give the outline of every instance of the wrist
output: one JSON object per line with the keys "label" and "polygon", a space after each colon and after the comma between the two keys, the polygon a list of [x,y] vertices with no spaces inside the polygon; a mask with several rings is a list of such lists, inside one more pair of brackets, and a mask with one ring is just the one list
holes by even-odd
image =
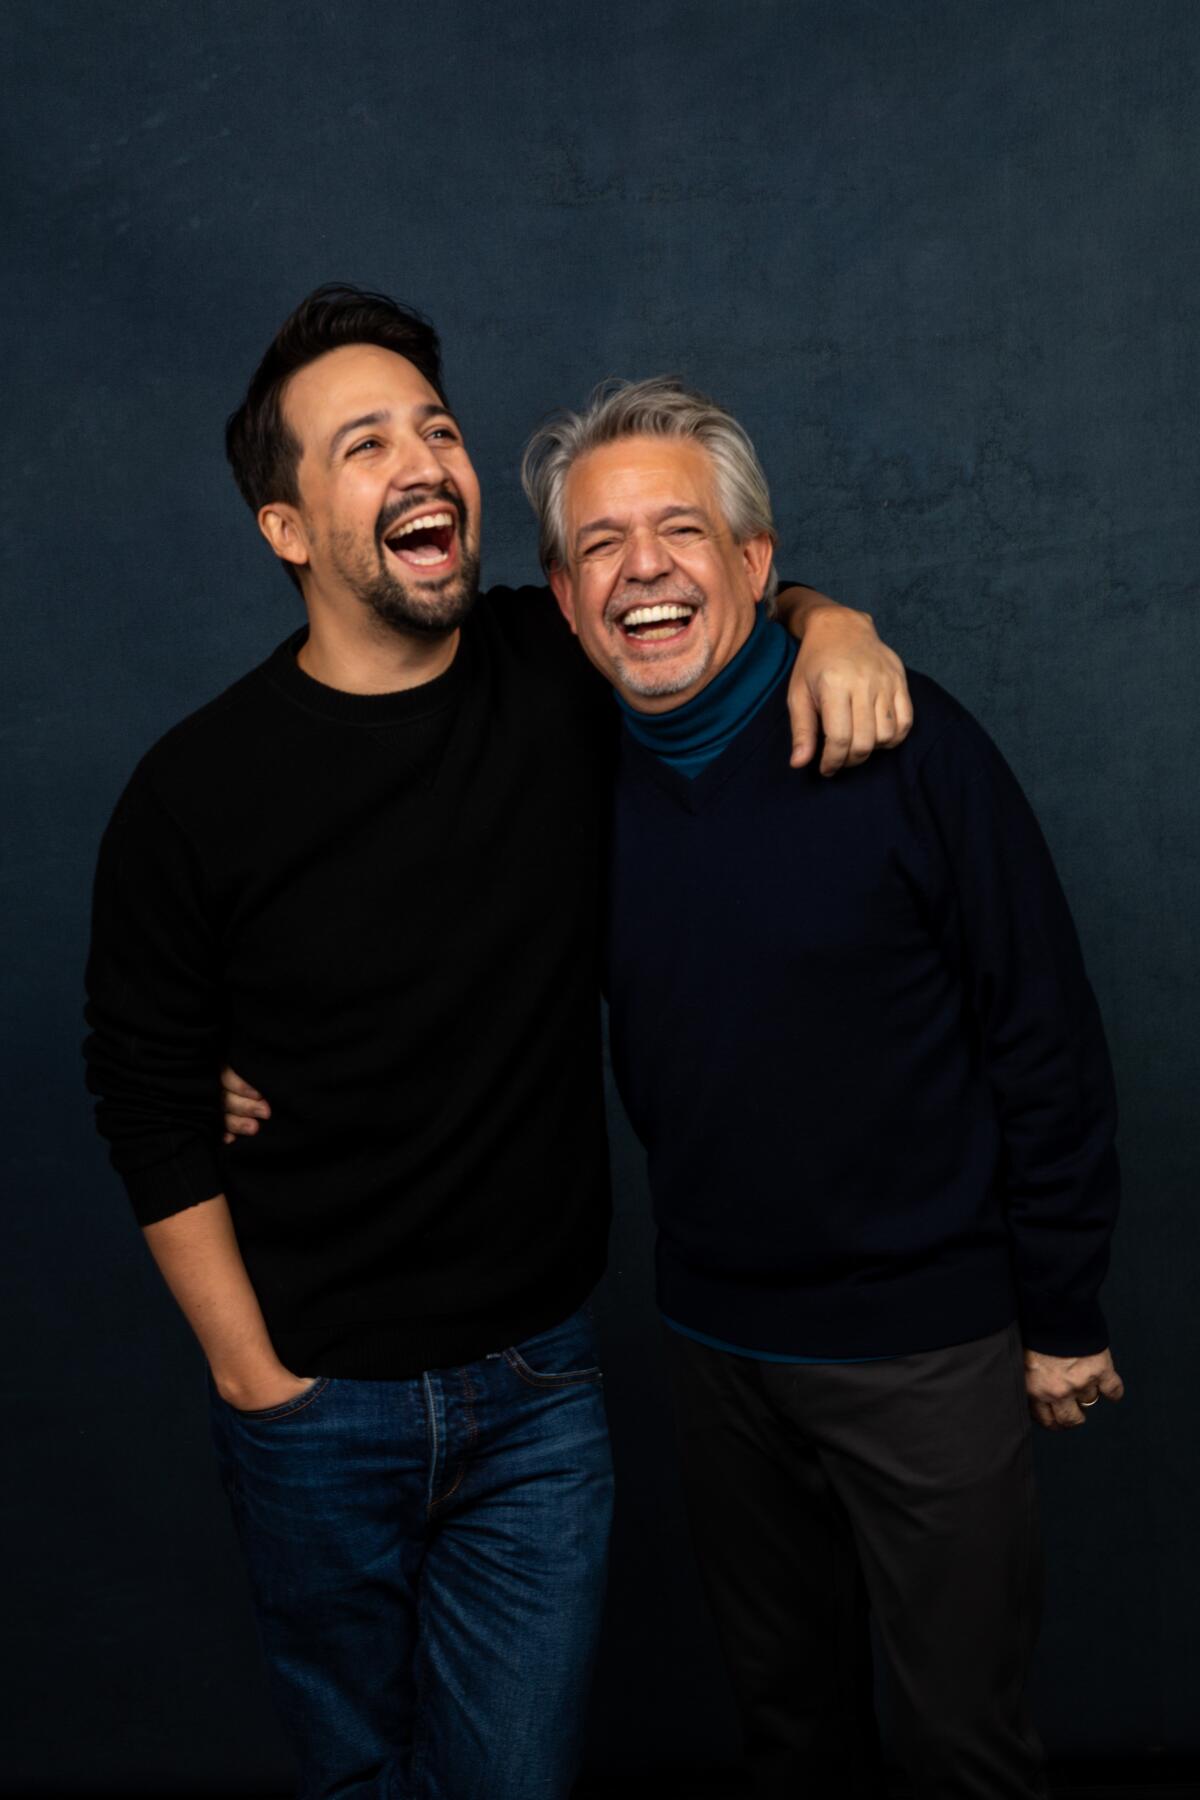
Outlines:
{"label": "wrist", "polygon": [[210,1370],[213,1382],[221,1398],[234,1407],[250,1407],[258,1395],[289,1378],[289,1373],[270,1347],[251,1352],[244,1350],[237,1354],[210,1360]]}
{"label": "wrist", "polygon": [[867,628],[874,632],[874,621],[870,613],[831,600],[824,596],[817,596],[803,610],[801,615],[805,631],[831,626],[843,630]]}

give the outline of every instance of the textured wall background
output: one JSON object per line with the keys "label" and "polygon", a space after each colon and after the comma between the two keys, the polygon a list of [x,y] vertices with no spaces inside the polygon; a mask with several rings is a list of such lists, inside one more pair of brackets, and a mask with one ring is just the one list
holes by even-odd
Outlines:
{"label": "textured wall background", "polygon": [[[485,485],[489,578],[529,576],[534,542],[514,474],[523,434],[539,414],[605,375],[675,369],[716,392],[751,427],[772,478],[784,535],[782,565],[874,610],[888,638],[977,710],[1026,782],[1060,862],[1112,1038],[1123,1098],[1128,1205],[1107,1300],[1130,1400],[1079,1437],[1040,1444],[1051,1567],[1039,1693],[1046,1734],[1059,1753],[1197,1751],[1196,1362],[1194,1358],[1197,811],[1188,737],[1197,706],[1198,10],[1193,0],[893,0],[657,0],[593,7],[373,4],[10,0],[0,22],[9,267],[3,286],[4,900],[5,1392],[6,1734],[0,1786],[181,1791],[280,1785],[287,1763],[267,1707],[241,1576],[208,1456],[200,1369],[93,1138],[78,1065],[80,988],[91,868],[102,823],[138,754],[166,727],[262,657],[295,621],[295,602],[246,518],[220,456],[221,421],[277,322],[310,285],[336,277],[382,286],[429,310],[444,331],[451,387]],[[595,1765],[625,1769],[727,1754],[730,1712],[682,1538],[649,1298],[645,1201],[638,1153],[617,1121],[618,1221],[603,1307],[622,1488],[613,1607],[596,1705]]]}

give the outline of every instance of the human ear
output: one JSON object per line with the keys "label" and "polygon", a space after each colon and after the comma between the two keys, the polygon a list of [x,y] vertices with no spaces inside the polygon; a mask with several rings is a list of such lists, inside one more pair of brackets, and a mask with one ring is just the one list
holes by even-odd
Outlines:
{"label": "human ear", "polygon": [[561,613],[574,634],[578,635],[573,584],[567,570],[560,565],[550,566],[547,572],[549,583]]}
{"label": "human ear", "polygon": [[270,504],[260,509],[257,515],[258,528],[277,557],[294,565],[305,566],[310,560],[306,536],[300,516],[296,508],[283,504]]}

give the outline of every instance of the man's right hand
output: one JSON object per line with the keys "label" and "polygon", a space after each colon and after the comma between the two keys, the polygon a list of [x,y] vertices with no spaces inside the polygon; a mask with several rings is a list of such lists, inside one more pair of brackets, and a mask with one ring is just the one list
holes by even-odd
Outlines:
{"label": "man's right hand", "polygon": [[231,1068],[227,1066],[221,1070],[221,1081],[225,1130],[223,1140],[225,1144],[232,1143],[237,1136],[254,1135],[259,1129],[258,1121],[270,1119],[270,1107],[261,1094],[246,1082]]}

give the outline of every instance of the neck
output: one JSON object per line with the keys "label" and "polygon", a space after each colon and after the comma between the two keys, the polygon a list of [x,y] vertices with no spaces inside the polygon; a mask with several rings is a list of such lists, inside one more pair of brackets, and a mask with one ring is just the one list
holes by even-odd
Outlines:
{"label": "neck", "polygon": [[759,710],[794,659],[795,646],[785,631],[760,608],[742,645],[703,686],[686,697],[680,695],[671,708],[649,714],[619,690],[614,690],[632,736],[690,779],[696,776],[722,753]]}
{"label": "neck", "polygon": [[756,607],[754,612],[744,621],[744,625],[725,659],[719,667],[710,667],[698,681],[683,692],[663,695],[647,695],[619,688],[615,690],[623,704],[638,713],[654,717],[673,712],[697,699],[709,685],[718,679],[742,651],[754,631],[760,610]]}
{"label": "neck", "polygon": [[444,673],[455,659],[460,635],[458,629],[436,636],[407,635],[393,630],[368,615],[352,622],[306,596],[310,631],[296,658],[303,672],[327,687],[354,694],[392,693],[423,685]]}

